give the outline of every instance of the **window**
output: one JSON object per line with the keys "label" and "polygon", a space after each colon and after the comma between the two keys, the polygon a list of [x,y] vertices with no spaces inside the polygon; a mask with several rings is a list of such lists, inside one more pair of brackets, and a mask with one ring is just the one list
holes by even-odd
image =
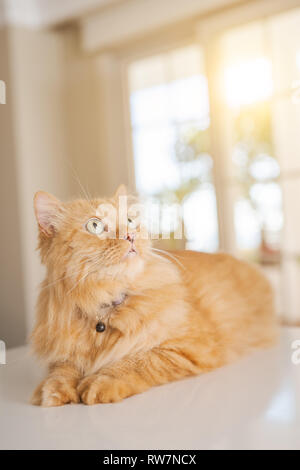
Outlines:
{"label": "window", "polygon": [[[197,44],[132,63],[128,69],[132,132],[137,189],[142,195],[163,201],[178,200],[184,209],[185,238],[182,246],[170,243],[169,247],[184,247],[197,250],[216,251],[219,247],[217,206],[223,207],[219,217],[226,230],[225,249],[242,258],[259,263],[273,284],[277,295],[277,310],[285,321],[293,324],[300,321],[300,218],[299,213],[300,173],[300,8],[225,31],[216,41],[219,52],[210,65],[218,78],[211,83],[207,81],[202,48]],[[220,155],[212,155],[211,142],[221,142]],[[219,176],[217,193],[223,199],[217,201],[213,176],[215,168]],[[209,95],[220,97],[210,111]],[[162,213],[162,222],[168,224],[168,214]]]}
{"label": "window", "polygon": [[[207,80],[205,76],[202,53],[198,46],[190,46],[133,63],[129,69],[130,102],[136,181],[138,191],[144,196],[167,203],[179,203],[182,208],[185,237],[183,243],[178,241],[176,246],[185,247],[198,250],[215,251],[218,247],[218,230],[215,194],[212,175],[213,163],[209,147],[209,130],[210,122]],[[162,209],[161,232],[169,222],[168,209]]]}
{"label": "window", "polygon": [[299,140],[300,102],[297,97],[297,88],[300,77],[299,57],[300,43],[300,10],[274,16],[267,19],[234,29],[223,35],[220,41],[221,59],[219,72],[222,79],[224,101],[221,111],[227,123],[228,158],[225,166],[226,172],[224,179],[225,191],[228,195],[227,204],[233,207],[233,220],[227,222],[233,225],[234,240],[231,248],[237,255],[260,263],[273,283],[277,294],[277,307],[280,314],[290,321],[299,317],[300,296],[299,292],[300,278],[300,229],[297,197],[300,187],[300,144]]}

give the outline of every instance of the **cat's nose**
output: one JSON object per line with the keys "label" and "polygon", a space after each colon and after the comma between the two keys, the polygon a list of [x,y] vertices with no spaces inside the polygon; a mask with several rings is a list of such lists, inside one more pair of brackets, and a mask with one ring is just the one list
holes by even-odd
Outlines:
{"label": "cat's nose", "polygon": [[130,234],[129,232],[125,238],[127,240],[132,243],[133,243],[135,239],[135,235],[132,233]]}

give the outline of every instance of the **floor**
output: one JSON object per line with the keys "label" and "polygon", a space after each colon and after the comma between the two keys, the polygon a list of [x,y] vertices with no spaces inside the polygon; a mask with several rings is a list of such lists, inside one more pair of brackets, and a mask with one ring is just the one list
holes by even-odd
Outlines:
{"label": "floor", "polygon": [[292,342],[299,340],[299,360],[300,356],[300,328],[282,329],[280,344],[271,350],[258,352],[234,364],[208,374],[159,387],[116,404],[88,406],[82,405],[69,405],[58,408],[45,409],[31,406],[28,401],[33,389],[43,375],[43,371],[25,347],[8,351],[6,365],[0,365],[0,449],[209,449],[300,449],[300,366],[292,362]]}

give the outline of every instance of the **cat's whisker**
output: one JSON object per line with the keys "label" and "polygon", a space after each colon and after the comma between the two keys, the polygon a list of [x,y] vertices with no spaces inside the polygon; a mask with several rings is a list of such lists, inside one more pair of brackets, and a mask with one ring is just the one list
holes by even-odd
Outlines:
{"label": "cat's whisker", "polygon": [[41,291],[53,286],[54,286],[60,282],[64,281],[64,280],[73,276],[81,272],[80,271],[74,272],[65,276],[61,278],[57,279],[54,281],[41,288]]}
{"label": "cat's whisker", "polygon": [[182,269],[186,270],[186,269],[181,262],[177,259],[175,255],[173,255],[168,252],[167,251],[155,248],[152,247],[152,250],[163,254],[163,255],[167,256],[178,264]]}
{"label": "cat's whisker", "polygon": [[[96,271],[93,269],[92,271],[88,271],[85,275],[80,278],[78,282],[76,282],[74,286],[67,292],[67,295],[75,289],[79,284],[80,283],[84,280],[91,274]],[[94,268],[98,265],[99,265],[99,260],[97,260],[92,266],[92,268]]]}
{"label": "cat's whisker", "polygon": [[81,182],[77,173],[74,167],[71,163],[72,162],[68,161],[69,167],[70,167],[72,172],[73,172],[73,176],[75,180],[78,184],[82,192],[85,199],[90,203],[91,207],[93,207],[91,203],[91,197],[88,193],[86,189]]}
{"label": "cat's whisker", "polygon": [[[41,290],[51,287],[64,280],[72,277],[76,275],[77,274],[81,273],[81,269],[78,270],[73,272],[72,272],[66,275],[61,278],[57,279],[54,281],[41,288]],[[90,260],[85,260],[78,264],[78,266],[82,265],[86,263],[89,263],[94,261],[94,259]],[[98,259],[98,254],[97,257]]]}
{"label": "cat's whisker", "polygon": [[159,259],[161,261],[163,261],[170,264],[172,263],[171,260],[156,253],[150,252],[149,255],[150,256],[154,258]]}

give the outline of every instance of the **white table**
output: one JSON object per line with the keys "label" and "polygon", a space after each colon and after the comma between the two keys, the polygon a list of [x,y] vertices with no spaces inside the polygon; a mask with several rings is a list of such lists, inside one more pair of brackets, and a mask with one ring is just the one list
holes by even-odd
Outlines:
{"label": "white table", "polygon": [[9,351],[7,365],[0,365],[0,449],[187,449],[300,449],[300,367],[291,362],[292,351],[291,345],[294,340],[300,340],[300,328],[282,330],[280,345],[271,350],[258,352],[231,365],[208,374],[155,388],[143,394],[132,397],[118,404],[88,406],[82,405],[68,405],[63,407],[47,409],[31,406],[28,401],[32,391],[42,376],[41,368],[24,347]]}

